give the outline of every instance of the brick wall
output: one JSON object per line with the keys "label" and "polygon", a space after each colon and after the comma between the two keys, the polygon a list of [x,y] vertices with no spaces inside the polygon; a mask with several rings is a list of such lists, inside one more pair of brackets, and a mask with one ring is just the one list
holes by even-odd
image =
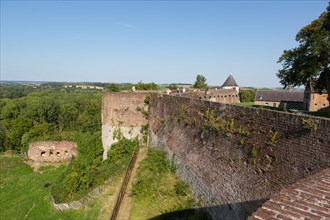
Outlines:
{"label": "brick wall", "polygon": [[291,186],[282,190],[259,208],[249,219],[249,220],[288,219],[316,219],[314,220],[330,219],[330,169],[328,168],[297,182]]}
{"label": "brick wall", "polygon": [[230,105],[180,97],[169,96],[159,97],[153,94],[150,108],[149,125],[149,145],[154,146],[167,152],[170,159],[174,159],[177,165],[177,171],[180,177],[192,187],[194,197],[199,200],[206,207],[213,218],[218,219],[245,219],[273,194],[285,187],[301,179],[330,166],[330,120],[307,116],[303,116],[268,110]]}
{"label": "brick wall", "polygon": [[114,137],[114,131],[119,127],[122,133],[126,138],[130,138],[140,136],[141,125],[147,124],[147,120],[143,113],[145,111],[147,111],[147,107],[144,102],[145,99],[149,92],[104,92],[103,95],[102,118],[102,139],[104,151],[103,156],[104,161],[107,157],[107,152],[111,147],[111,145],[117,141]]}
{"label": "brick wall", "polygon": [[194,91],[183,93],[181,93],[181,96],[186,97],[204,100],[215,102],[226,103],[238,103],[240,102],[239,98],[238,93],[235,89],[220,89],[216,90],[212,89],[207,91],[207,94],[205,94],[205,91],[200,91],[192,92]]}
{"label": "brick wall", "polygon": [[67,161],[73,159],[71,158],[77,155],[77,145],[75,142],[67,141],[40,141],[38,142],[33,142],[29,143],[29,148],[27,154],[29,159],[30,159],[36,162],[54,162]]}

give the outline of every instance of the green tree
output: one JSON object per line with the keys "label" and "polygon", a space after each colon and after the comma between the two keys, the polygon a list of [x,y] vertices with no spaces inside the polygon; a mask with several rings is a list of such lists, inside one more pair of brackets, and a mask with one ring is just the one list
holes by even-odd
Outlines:
{"label": "green tree", "polygon": [[320,92],[324,89],[326,89],[328,93],[328,99],[330,103],[330,67],[329,63],[330,59],[330,6],[328,6],[326,12],[322,13],[319,18],[313,21],[308,25],[302,28],[296,35],[296,41],[299,41],[299,46],[292,49],[284,51],[278,62],[282,64],[282,67],[277,74],[280,79],[280,83],[285,87],[293,87],[301,85],[306,85],[310,81],[315,89]]}
{"label": "green tree", "polygon": [[169,85],[169,89],[172,90],[176,90],[178,88],[177,84],[173,83]]}
{"label": "green tree", "polygon": [[254,89],[248,89],[242,90],[242,88],[239,92],[240,102],[254,102],[256,93],[256,90]]}
{"label": "green tree", "polygon": [[139,82],[136,84],[135,83],[136,90],[157,90],[159,89],[157,84],[153,83],[154,82],[150,83],[144,83],[141,81]]}
{"label": "green tree", "polygon": [[111,91],[112,92],[119,92],[120,91],[120,87],[116,84],[115,83],[111,83],[108,87],[107,85],[107,90]]}
{"label": "green tree", "polygon": [[207,88],[206,79],[203,75],[197,75],[195,83],[193,87],[195,88],[204,89],[202,88]]}

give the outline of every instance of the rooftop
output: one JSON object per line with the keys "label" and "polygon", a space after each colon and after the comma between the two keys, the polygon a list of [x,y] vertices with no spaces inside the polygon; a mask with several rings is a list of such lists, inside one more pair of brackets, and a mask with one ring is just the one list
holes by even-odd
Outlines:
{"label": "rooftop", "polygon": [[230,74],[224,83],[221,87],[232,86],[237,86],[238,88],[238,86],[235,80],[231,74]]}
{"label": "rooftop", "polygon": [[302,91],[296,91],[276,90],[258,90],[256,94],[255,102],[256,101],[271,101],[275,102],[284,101],[299,102],[303,102],[304,100],[304,92]]}

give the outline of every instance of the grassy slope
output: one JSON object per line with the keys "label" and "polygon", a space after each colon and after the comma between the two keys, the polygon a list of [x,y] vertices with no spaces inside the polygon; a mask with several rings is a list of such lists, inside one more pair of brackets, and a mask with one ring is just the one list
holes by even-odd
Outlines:
{"label": "grassy slope", "polygon": [[44,185],[55,181],[65,169],[64,165],[58,168],[48,167],[42,169],[42,174],[33,172],[31,168],[23,162],[21,158],[13,157],[9,157],[1,155],[0,158],[0,219],[94,219],[98,217],[100,206],[100,204],[93,202],[83,210],[71,211],[64,211],[62,212],[54,210],[51,204],[50,194],[48,189],[44,187]]}
{"label": "grassy slope", "polygon": [[[165,155],[154,149],[149,148],[148,155],[146,159],[141,162],[137,172],[137,178],[134,180],[132,194],[132,206],[130,219],[148,219],[152,218],[163,219],[162,216],[167,213],[173,213],[173,215],[167,215],[164,219],[168,218],[175,219],[182,219],[183,216],[176,217],[174,213],[180,210],[188,210],[193,208],[193,201],[188,186],[177,178],[175,174],[171,172],[169,163],[165,160]],[[200,213],[196,214],[191,212],[183,218],[190,219],[204,219],[207,217]]]}

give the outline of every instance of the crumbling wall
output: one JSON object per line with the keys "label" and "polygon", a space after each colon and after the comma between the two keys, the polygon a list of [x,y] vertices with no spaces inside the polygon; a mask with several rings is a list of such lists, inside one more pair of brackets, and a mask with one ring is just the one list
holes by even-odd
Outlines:
{"label": "crumbling wall", "polygon": [[214,219],[245,219],[260,206],[269,197],[283,188],[303,178],[330,166],[330,119],[297,115],[289,113],[230,105],[181,97],[167,96],[162,97],[152,96],[149,119],[149,146],[156,147],[167,152],[169,159],[174,160],[177,166],[177,172],[181,178],[189,184],[192,189],[194,198],[201,201]]}
{"label": "crumbling wall", "polygon": [[28,158],[36,162],[53,162],[68,161],[70,160],[77,155],[77,145],[75,142],[65,141],[40,141],[38,142],[33,142],[29,143],[28,156]]}
{"label": "crumbling wall", "polygon": [[103,156],[104,161],[107,157],[107,152],[111,147],[113,143],[117,142],[115,135],[116,129],[120,128],[122,135],[127,138],[137,137],[141,137],[141,129],[142,125],[146,125],[147,121],[146,116],[148,108],[145,102],[148,92],[104,92],[103,95],[102,120],[102,139],[104,151]]}

